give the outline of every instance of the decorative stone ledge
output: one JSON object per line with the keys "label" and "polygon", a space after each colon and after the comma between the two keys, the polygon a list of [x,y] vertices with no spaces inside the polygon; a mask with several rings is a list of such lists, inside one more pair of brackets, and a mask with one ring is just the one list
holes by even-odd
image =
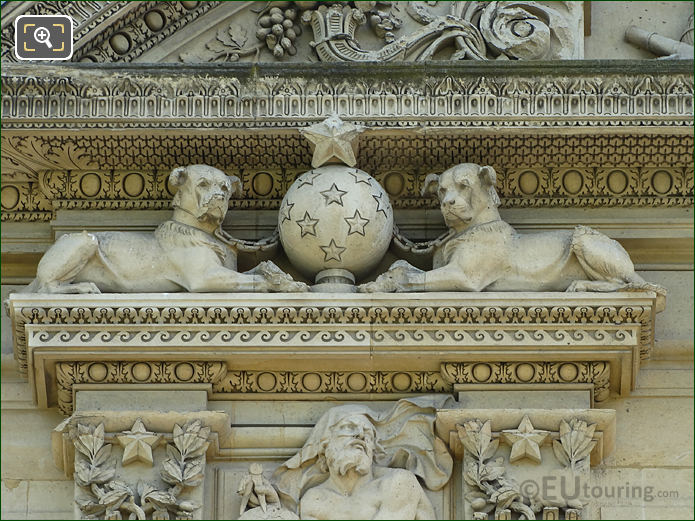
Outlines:
{"label": "decorative stone ledge", "polygon": [[14,329],[15,354],[23,375],[28,377],[39,407],[57,405],[66,413],[72,412],[75,390],[125,385],[192,386],[206,389],[212,398],[227,399],[252,394],[256,397],[320,393],[353,394],[376,392],[398,394],[453,391],[455,385],[523,384],[582,385],[593,392],[593,401],[603,401],[610,391],[625,395],[634,387],[641,359],[648,358],[653,342],[654,293],[534,293],[324,294],[124,294],[63,296],[57,295],[12,294],[7,302]]}
{"label": "decorative stone ledge", "polygon": [[3,128],[123,128],[290,128],[324,119],[329,114],[386,128],[459,127],[494,126],[498,127],[692,126],[693,100],[692,61],[584,61],[544,62],[467,63],[435,62],[424,64],[232,64],[198,65],[85,64],[39,65],[8,64],[3,67]]}

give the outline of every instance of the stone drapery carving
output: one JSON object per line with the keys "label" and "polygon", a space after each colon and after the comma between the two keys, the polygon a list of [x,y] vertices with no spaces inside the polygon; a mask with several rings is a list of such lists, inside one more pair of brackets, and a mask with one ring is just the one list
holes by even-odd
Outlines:
{"label": "stone drapery carving", "polygon": [[442,441],[435,436],[433,428],[434,408],[441,407],[448,398],[442,397],[422,397],[399,401],[390,412],[378,414],[365,406],[355,405],[337,406],[325,413],[317,423],[306,442],[297,454],[278,468],[274,477],[281,499],[290,510],[297,509],[301,518],[325,519],[364,518],[433,519],[434,511],[422,488],[438,490],[448,482],[452,469],[452,459]]}
{"label": "stone drapery carving", "polygon": [[194,165],[173,169],[168,181],[177,191],[172,204],[174,208],[173,218],[159,226],[153,234],[142,234],[123,232],[108,232],[73,234],[60,237],[39,262],[36,279],[24,291],[40,293],[81,293],[158,291],[162,292],[189,291],[197,292],[212,291],[306,291],[306,284],[294,281],[271,262],[263,262],[247,273],[237,273],[237,244],[219,228],[227,212],[229,199],[239,187],[239,179],[207,165]]}
{"label": "stone drapery carving", "polygon": [[[188,499],[191,490],[199,486],[204,481],[205,453],[209,444],[210,428],[203,426],[200,420],[191,421],[182,426],[176,424],[170,437],[171,443],[166,445],[165,457],[156,463],[158,478],[154,482],[150,473],[144,479],[138,479],[137,473],[123,471],[124,467],[136,461],[131,457],[133,450],[144,449],[143,457],[149,464],[153,464],[152,449],[158,446],[163,435],[147,432],[141,419],[137,419],[131,430],[115,434],[115,438],[125,446],[120,467],[112,454],[114,445],[105,441],[104,422],[94,426],[78,422],[74,435],[75,457],[75,483],[79,488],[76,494],[76,503],[85,519],[121,519],[128,515],[132,519],[192,519],[201,506],[200,502]],[[125,473],[129,478],[121,477]]]}
{"label": "stone drapery carving", "polygon": [[405,261],[398,261],[374,282],[362,285],[360,290],[368,292],[385,291],[576,291],[648,290],[657,292],[660,298],[658,308],[664,309],[666,290],[656,285],[647,283],[637,274],[627,252],[615,241],[587,227],[579,226],[573,231],[520,236],[508,224],[501,220],[498,210],[499,200],[496,190],[496,173],[492,167],[467,163],[450,168],[440,175],[432,174],[422,192],[433,190],[438,196],[449,234],[434,255],[434,270],[427,272],[416,268]]}

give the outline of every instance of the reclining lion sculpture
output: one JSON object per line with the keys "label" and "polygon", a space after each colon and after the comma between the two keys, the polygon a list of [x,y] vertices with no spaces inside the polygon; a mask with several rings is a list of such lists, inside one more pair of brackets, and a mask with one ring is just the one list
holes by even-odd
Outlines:
{"label": "reclining lion sculpture", "polygon": [[242,241],[235,241],[221,230],[221,224],[226,214],[230,197],[242,185],[238,179],[206,164],[174,168],[169,177],[169,182],[177,191],[173,200],[174,213],[171,219],[161,224],[153,233],[141,232],[106,232],[66,234],[60,237],[43,256],[38,265],[36,279],[23,291],[34,293],[163,292],[224,292],[309,291],[306,284],[295,281],[271,262],[263,262],[245,274],[237,271],[237,247]]}
{"label": "reclining lion sculpture", "polygon": [[493,167],[467,163],[451,167],[440,175],[430,174],[426,179],[423,194],[434,189],[439,197],[442,213],[449,232],[435,252],[432,271],[423,271],[402,260],[397,261],[373,282],[363,284],[359,290],[363,292],[451,291],[591,291],[649,290],[658,294],[657,308],[663,308],[666,292],[661,286],[648,283],[638,275],[628,254],[618,242],[586,226],[578,226],[571,230],[519,235],[508,223],[502,221],[497,208],[501,203],[495,189],[496,175]]}

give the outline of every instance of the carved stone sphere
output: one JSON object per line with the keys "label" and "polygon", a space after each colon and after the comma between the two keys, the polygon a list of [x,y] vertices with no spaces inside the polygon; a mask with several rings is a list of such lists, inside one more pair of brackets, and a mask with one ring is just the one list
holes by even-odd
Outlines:
{"label": "carved stone sphere", "polygon": [[391,241],[393,224],[393,212],[388,195],[376,180],[362,170],[342,165],[326,165],[301,174],[290,187],[281,204],[278,219],[280,238],[285,251],[292,264],[312,281],[318,272],[331,269],[340,269],[349,271],[358,279],[368,274],[382,259]]}

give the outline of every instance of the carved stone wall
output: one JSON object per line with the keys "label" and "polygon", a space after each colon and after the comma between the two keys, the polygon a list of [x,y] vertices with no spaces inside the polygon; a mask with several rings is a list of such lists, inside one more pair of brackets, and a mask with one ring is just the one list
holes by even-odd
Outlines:
{"label": "carved stone wall", "polygon": [[[371,433],[384,450],[370,461],[381,475],[412,479],[409,497],[440,519],[579,519],[692,519],[693,354],[693,62],[682,58],[692,51],[692,7],[689,3],[579,2],[343,2],[338,6],[308,2],[5,2],[2,7],[2,297],[8,298],[2,327],[2,518],[229,519],[296,515],[277,470],[328,472],[323,435],[342,420],[357,446],[368,447]],[[587,293],[209,294],[7,295],[33,278],[41,254],[63,233],[112,230],[152,231],[171,210],[174,190],[166,181],[173,167],[203,162],[241,179],[241,195],[232,199],[224,230],[251,240],[272,234],[281,202],[295,179],[312,168],[312,148],[302,131],[333,114],[367,129],[359,135],[355,166],[369,173],[390,197],[398,238],[435,239],[445,228],[437,199],[420,194],[428,177],[465,161],[494,167],[503,218],[521,232],[566,229],[583,222],[620,241],[644,278],[669,289],[667,309],[657,317],[654,292]],[[76,42],[72,63],[17,63],[12,52],[13,22],[20,14],[71,14]],[[579,502],[553,498],[546,486],[577,478],[590,487]],[[409,403],[428,406],[407,435],[399,430]],[[654,36],[625,41],[625,30],[633,23]],[[375,271],[381,273],[396,256],[395,243]],[[256,253],[239,262],[257,264],[264,254]],[[274,257],[284,270],[291,262],[281,254]],[[392,410],[397,427],[383,427]],[[388,497],[370,496],[382,508]],[[434,466],[419,457],[440,457]]]}

